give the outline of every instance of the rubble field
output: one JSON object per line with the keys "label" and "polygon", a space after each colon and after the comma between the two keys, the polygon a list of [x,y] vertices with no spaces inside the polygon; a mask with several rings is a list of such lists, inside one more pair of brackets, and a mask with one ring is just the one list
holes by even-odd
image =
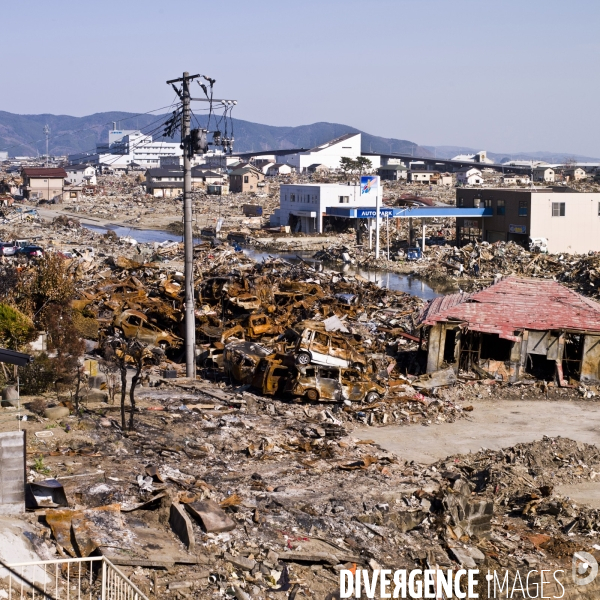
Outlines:
{"label": "rubble field", "polygon": [[[2,297],[35,319],[37,314],[26,302],[21,282],[35,276],[40,264],[55,265],[75,286],[68,313],[85,344],[83,379],[67,396],[54,390],[21,396],[19,407],[10,400],[0,410],[0,431],[14,431],[18,416],[27,436],[28,513],[29,543],[41,559],[103,555],[119,566],[149,598],[338,598],[341,569],[475,568],[525,573],[535,569],[564,569],[564,586],[571,594],[571,559],[577,550],[600,556],[600,510],[574,502],[560,491],[571,485],[593,486],[600,471],[600,450],[594,445],[556,435],[449,456],[426,463],[386,450],[380,431],[432,438],[473,418],[484,402],[569,402],[581,410],[595,406],[598,388],[576,383],[563,387],[527,376],[515,384],[478,372],[443,370],[426,375],[424,341],[417,322],[424,301],[408,294],[383,289],[359,276],[274,257],[256,263],[233,245],[206,238],[194,246],[198,379],[185,378],[182,362],[183,250],[181,242],[137,243],[134,231],[126,238],[86,230],[76,215],[152,227],[140,213],[153,206],[136,188],[141,183],[119,179],[105,198],[94,198],[84,209],[45,220],[37,216],[5,221],[0,228],[2,240],[30,239],[44,248],[46,256],[38,262],[13,255],[1,257]],[[554,278],[587,295],[596,297],[596,256],[560,257],[529,253],[517,246],[480,244],[458,250],[450,246],[429,246],[422,261],[393,260],[383,266],[476,288],[502,272]],[[373,261],[366,250],[351,248],[352,232],[326,253],[340,260]],[[175,200],[156,199],[156,210],[166,212],[153,226],[162,229],[181,207]],[[135,407],[124,404],[133,421],[126,427],[118,392],[130,390],[135,378]],[[118,361],[123,361],[126,387],[119,389]],[[591,585],[579,598],[597,598],[600,592]],[[110,211],[122,195],[131,206]],[[205,203],[207,218],[214,218],[213,198]],[[480,577],[479,597],[487,597],[484,577]],[[234,231],[252,229],[241,218]],[[463,264],[463,276],[455,277],[458,263]]]}

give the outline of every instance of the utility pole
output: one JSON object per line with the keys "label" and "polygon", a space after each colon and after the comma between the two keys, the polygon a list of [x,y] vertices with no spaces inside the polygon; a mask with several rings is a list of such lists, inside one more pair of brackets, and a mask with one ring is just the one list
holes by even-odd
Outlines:
{"label": "utility pole", "polygon": [[[195,153],[205,153],[208,149],[206,138],[206,130],[195,129],[191,132],[191,101],[209,101],[216,104],[232,106],[238,102],[229,100],[192,98],[190,92],[190,82],[201,77],[211,82],[211,86],[214,81],[199,74],[189,76],[189,72],[184,72],[182,77],[165,82],[174,87],[182,103],[181,125],[181,147],[183,151],[183,177],[184,181],[183,194],[184,224],[184,283],[185,291],[184,300],[186,376],[195,380],[196,374],[195,332],[194,264],[193,259],[193,222],[191,160]],[[230,150],[233,144],[233,137],[225,140],[220,144],[227,143]],[[176,82],[182,84],[181,91],[175,87]]]}
{"label": "utility pole", "polygon": [[182,88],[180,96],[182,103],[181,130],[181,146],[183,150],[183,177],[184,181],[183,194],[184,228],[184,273],[185,279],[184,283],[185,293],[184,297],[186,376],[195,379],[196,372],[195,363],[195,315],[193,257],[192,202],[191,185],[191,156],[193,151],[191,147],[190,131],[191,115],[189,82],[201,75],[190,76],[188,72],[184,72],[182,78],[168,81],[167,84],[182,83]]}
{"label": "utility pole", "polygon": [[49,139],[50,129],[47,123],[44,127],[43,132],[46,138],[46,155],[45,164],[46,168],[48,167],[49,153]]}

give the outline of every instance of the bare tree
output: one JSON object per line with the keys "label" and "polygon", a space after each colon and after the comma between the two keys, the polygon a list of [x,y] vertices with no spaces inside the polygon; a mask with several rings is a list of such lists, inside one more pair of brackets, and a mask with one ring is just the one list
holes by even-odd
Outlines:
{"label": "bare tree", "polygon": [[[115,336],[107,339],[104,349],[105,362],[111,364],[113,370],[120,373],[121,385],[120,398],[121,426],[124,431],[127,427],[132,431],[134,427],[135,397],[135,390],[140,380],[144,364],[144,360],[146,353],[146,345],[137,339],[127,340]],[[130,364],[134,366],[135,370],[129,391],[130,409],[129,423],[127,426],[125,406],[127,395],[127,369]]]}

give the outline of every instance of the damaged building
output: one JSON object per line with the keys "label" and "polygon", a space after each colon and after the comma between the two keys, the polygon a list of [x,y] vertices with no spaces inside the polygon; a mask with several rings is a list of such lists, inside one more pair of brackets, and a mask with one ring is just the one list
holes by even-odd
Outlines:
{"label": "damaged building", "polygon": [[547,380],[555,378],[560,385],[567,385],[568,381],[600,382],[600,304],[582,296],[554,281],[514,277],[512,276],[475,294],[459,293],[436,298],[423,308],[419,318],[420,326],[428,331],[427,372],[432,373],[448,365],[455,369],[513,382],[530,375]]}

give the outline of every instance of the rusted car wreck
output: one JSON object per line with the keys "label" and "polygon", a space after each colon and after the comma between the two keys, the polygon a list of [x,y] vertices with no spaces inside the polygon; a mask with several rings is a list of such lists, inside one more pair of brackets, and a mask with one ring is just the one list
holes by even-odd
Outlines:
{"label": "rusted car wreck", "polygon": [[471,294],[460,293],[437,298],[429,302],[421,311],[419,325],[428,339],[427,373],[432,373],[450,365],[457,371],[473,372],[512,382],[519,380],[528,375],[547,380],[555,379],[559,385],[567,385],[569,381],[600,382],[600,304],[550,280],[510,277],[477,293]]}

